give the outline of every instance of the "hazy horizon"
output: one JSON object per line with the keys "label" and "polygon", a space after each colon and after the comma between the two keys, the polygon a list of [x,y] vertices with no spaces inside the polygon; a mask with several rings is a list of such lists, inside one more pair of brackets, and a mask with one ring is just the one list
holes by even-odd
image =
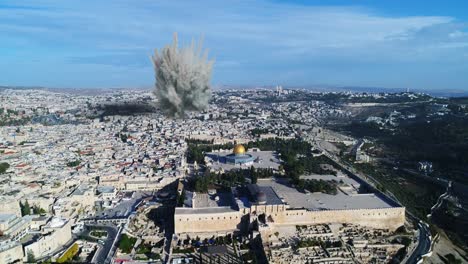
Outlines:
{"label": "hazy horizon", "polygon": [[[468,96],[468,91],[451,89],[443,90],[445,89],[437,90],[411,89],[407,90],[406,88],[367,87],[341,86],[343,87],[335,86],[294,86],[280,85],[285,89],[303,89],[315,92],[344,92],[367,93],[399,93],[408,91],[411,92],[428,94],[437,97],[464,97]],[[57,90],[111,90],[146,90],[150,91],[154,89],[154,86],[126,87],[63,87],[37,86],[17,86],[1,85],[0,83],[0,89],[4,88],[19,89],[34,89]],[[246,85],[221,85],[213,87],[213,91],[218,91],[231,89],[235,90],[256,89],[268,89],[272,90],[276,88],[276,85],[252,86]]]}

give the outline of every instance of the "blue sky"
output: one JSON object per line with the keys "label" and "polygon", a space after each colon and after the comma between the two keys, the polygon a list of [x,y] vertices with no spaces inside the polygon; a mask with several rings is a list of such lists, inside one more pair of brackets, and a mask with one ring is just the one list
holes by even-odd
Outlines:
{"label": "blue sky", "polygon": [[100,1],[92,0],[0,0],[0,85],[36,85],[54,87],[149,87],[154,84],[154,74],[149,57],[154,50],[171,42],[173,32],[178,32],[180,41],[188,43],[193,39],[204,35],[204,45],[215,60],[213,85],[246,85],[321,86],[359,86],[437,90],[468,90],[468,2],[451,0],[308,0],[281,1],[277,0],[125,0]]}

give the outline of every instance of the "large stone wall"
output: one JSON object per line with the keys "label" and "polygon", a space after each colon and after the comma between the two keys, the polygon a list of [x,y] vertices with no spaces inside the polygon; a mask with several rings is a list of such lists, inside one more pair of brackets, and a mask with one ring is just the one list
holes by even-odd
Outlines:
{"label": "large stone wall", "polygon": [[405,207],[374,209],[333,210],[314,211],[310,211],[303,209],[292,209],[286,210],[285,206],[256,206],[249,209],[245,209],[239,212],[212,213],[204,214],[197,214],[195,209],[193,214],[175,214],[175,232],[178,234],[184,233],[213,232],[213,233],[231,230],[239,229],[242,217],[248,215],[249,213],[259,215],[264,213],[267,218],[272,218],[274,222],[270,225],[312,225],[317,224],[340,223],[356,224],[372,228],[394,230],[403,225],[405,221]]}
{"label": "large stone wall", "polygon": [[341,223],[356,224],[373,228],[394,230],[403,225],[405,221],[405,207],[396,207],[394,208],[370,209],[338,210],[308,211],[303,209],[295,210],[288,210],[281,214],[273,214],[272,217],[275,225],[308,225],[334,223]]}
{"label": "large stone wall", "polygon": [[16,242],[12,242],[8,245],[1,245],[0,248],[0,263],[12,263],[16,261],[21,261],[23,257],[23,249],[20,243]]}
{"label": "large stone wall", "polygon": [[25,253],[25,258],[26,260],[28,252],[32,252],[36,258],[41,257],[61,247],[67,243],[72,238],[71,227],[71,223],[69,220],[65,225],[59,228],[54,228],[52,233],[47,235],[40,238],[35,242],[26,246],[24,249]]}
{"label": "large stone wall", "polygon": [[175,233],[178,234],[185,233],[208,232],[213,232],[213,233],[237,229],[241,222],[242,214],[236,210],[231,212],[216,213],[200,214],[195,213],[193,214],[175,214],[174,223],[175,221]]}
{"label": "large stone wall", "polygon": [[288,209],[290,205],[280,204],[278,205],[253,205],[252,204],[250,208],[244,208],[243,210],[244,214],[248,214],[249,213],[258,215],[264,213],[269,215],[272,214],[278,214]]}

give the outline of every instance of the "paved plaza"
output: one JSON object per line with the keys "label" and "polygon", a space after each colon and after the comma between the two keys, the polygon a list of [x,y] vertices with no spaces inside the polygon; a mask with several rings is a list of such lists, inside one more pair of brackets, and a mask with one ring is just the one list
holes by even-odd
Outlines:
{"label": "paved plaza", "polygon": [[246,169],[252,166],[256,168],[267,168],[278,169],[279,165],[280,165],[280,161],[275,152],[271,151],[253,151],[247,153],[253,156],[255,160],[251,163],[245,164],[234,164],[226,163],[219,160],[224,160],[225,157],[231,154],[231,152],[211,152],[207,153],[206,157],[208,158],[208,164],[212,170],[217,171],[223,170],[228,171],[234,169]]}
{"label": "paved plaza", "polygon": [[295,188],[286,183],[282,183],[280,179],[278,181],[267,179],[267,180],[259,179],[257,183],[260,186],[271,186],[281,198],[282,198],[293,208],[305,208],[311,210],[330,210],[353,209],[367,209],[388,208],[393,207],[375,194],[360,194],[348,195],[339,191],[337,195],[332,195],[321,193],[305,193],[297,191]]}

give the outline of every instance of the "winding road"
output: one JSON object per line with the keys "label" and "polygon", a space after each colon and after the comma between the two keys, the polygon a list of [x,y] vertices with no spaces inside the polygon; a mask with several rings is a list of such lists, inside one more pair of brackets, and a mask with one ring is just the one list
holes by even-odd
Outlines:
{"label": "winding road", "polygon": [[94,239],[94,238],[89,235],[90,231],[94,230],[95,229],[102,229],[106,231],[108,235],[106,239],[104,240],[104,244],[101,244],[100,247],[96,253],[97,255],[93,258],[93,262],[98,263],[105,263],[108,255],[111,250],[115,240],[116,240],[118,232],[118,228],[114,225],[88,225],[90,224],[86,225],[88,229],[83,235],[89,238]]}
{"label": "winding road", "polygon": [[430,231],[426,223],[421,222],[418,224],[419,230],[418,244],[417,246],[410,256],[406,259],[406,263],[410,264],[414,264],[419,263],[419,261],[423,258],[421,257],[429,252],[430,252],[431,244],[431,240]]}

